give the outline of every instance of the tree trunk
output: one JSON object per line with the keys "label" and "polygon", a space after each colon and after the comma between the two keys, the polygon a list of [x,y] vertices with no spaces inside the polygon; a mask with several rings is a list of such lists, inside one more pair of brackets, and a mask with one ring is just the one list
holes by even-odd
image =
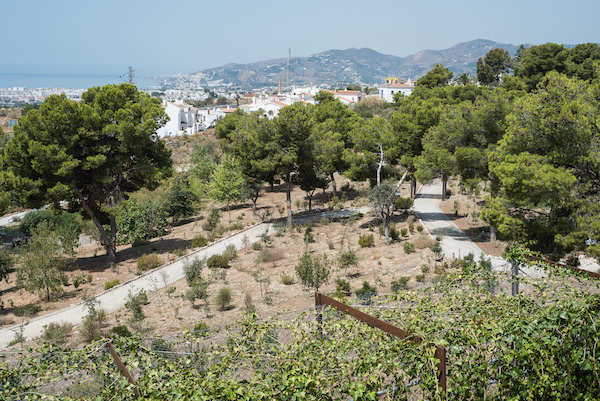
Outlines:
{"label": "tree trunk", "polygon": [[444,201],[446,200],[447,178],[445,174],[443,175],[442,176],[442,201]]}
{"label": "tree trunk", "polygon": [[310,212],[312,209],[312,195],[308,195],[308,211]]}
{"label": "tree trunk", "polygon": [[414,199],[416,198],[416,179],[413,177],[412,176],[410,180],[411,192],[411,198]]}
{"label": "tree trunk", "polygon": [[379,144],[380,150],[380,160],[378,164],[377,173],[377,185],[380,185],[381,181],[381,171],[384,164],[384,155],[383,151],[382,146],[383,145]]}
{"label": "tree trunk", "polygon": [[334,174],[332,173],[331,172],[330,176],[332,184],[333,196],[337,196],[337,192],[336,181],[334,179]]}
{"label": "tree trunk", "polygon": [[490,236],[489,238],[490,242],[496,241],[496,232],[495,228],[491,223],[490,225]]}
{"label": "tree trunk", "polygon": [[287,217],[287,227],[291,227],[292,223],[292,212],[291,191],[291,180],[290,173],[287,173],[286,177],[287,183],[286,195]]}
{"label": "tree trunk", "polygon": [[[82,204],[82,206],[90,218],[91,218],[98,230],[102,239],[103,245],[104,246],[110,261],[114,260],[116,256],[115,252],[116,248],[115,244],[111,242],[111,239],[104,228],[95,215],[84,198],[82,192],[77,188],[73,188]],[[116,235],[116,229],[115,232]]]}

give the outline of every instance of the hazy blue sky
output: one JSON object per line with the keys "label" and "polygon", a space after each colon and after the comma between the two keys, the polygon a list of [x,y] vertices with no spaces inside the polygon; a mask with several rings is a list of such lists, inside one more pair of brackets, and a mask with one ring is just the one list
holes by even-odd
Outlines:
{"label": "hazy blue sky", "polygon": [[141,76],[156,74],[189,73],[231,62],[244,63],[287,56],[288,47],[292,49],[292,56],[305,56],[331,49],[343,49],[353,47],[368,47],[385,54],[405,56],[424,49],[445,49],[457,43],[481,38],[511,44],[569,43],[600,42],[600,2],[589,0],[557,1],[549,0],[506,0],[502,1],[472,0],[452,2],[445,0],[399,1],[337,0],[272,1],[204,0],[24,0],[1,0],[0,73],[61,73],[102,74],[125,73],[129,65],[133,65]]}

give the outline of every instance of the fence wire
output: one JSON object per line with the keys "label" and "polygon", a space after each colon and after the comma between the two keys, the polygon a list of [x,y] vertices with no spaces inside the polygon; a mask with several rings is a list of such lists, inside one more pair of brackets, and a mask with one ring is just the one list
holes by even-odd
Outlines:
{"label": "fence wire", "polygon": [[[33,349],[0,352],[0,395],[9,400],[70,397],[76,399],[112,398],[133,393],[106,347],[108,341],[112,341],[117,353],[135,380],[155,388],[166,386],[164,379],[178,371],[201,377],[208,372],[217,372],[219,379],[251,383],[259,383],[272,375],[276,376],[296,362],[305,369],[307,364],[322,377],[340,387],[339,392],[332,390],[338,399],[348,399],[342,389],[349,383],[364,380],[368,375],[377,377],[378,393],[382,399],[424,399],[434,393],[424,391],[422,383],[435,377],[435,367],[428,359],[423,347],[380,333],[334,309],[321,307],[298,310],[263,319],[250,314],[234,324],[191,333],[170,334],[158,337],[145,337],[129,342],[119,339],[104,339],[80,349],[65,350],[49,346]],[[449,381],[461,374],[462,364],[466,362],[483,365],[481,380],[474,380],[472,386],[485,398],[495,396],[498,387],[493,376],[496,364],[502,363],[503,356],[493,341],[480,341],[453,343],[450,338],[468,339],[468,320],[475,321],[482,310],[494,307],[486,303],[485,291],[492,295],[509,294],[513,278],[507,274],[483,274],[474,276],[467,287],[480,289],[472,295],[481,298],[481,304],[469,310],[456,305],[452,310],[434,307],[436,302],[450,304],[460,287],[451,291],[443,290],[449,279],[440,274],[424,292],[402,291],[386,296],[364,298],[351,304],[355,308],[421,337],[434,344],[445,343]],[[567,292],[585,289],[595,293],[599,292],[597,283],[576,278],[548,276],[536,279],[520,276],[520,288],[523,293],[536,294],[544,291]],[[431,300],[432,309],[418,311],[419,319],[427,322],[428,328],[422,331],[411,316],[418,298]],[[295,360],[298,350],[310,351],[311,361]],[[165,374],[161,377],[153,377],[158,368]]]}

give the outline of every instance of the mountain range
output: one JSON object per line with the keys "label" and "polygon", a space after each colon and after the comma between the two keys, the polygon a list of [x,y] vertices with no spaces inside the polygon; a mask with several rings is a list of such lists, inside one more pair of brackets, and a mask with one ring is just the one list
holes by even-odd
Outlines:
{"label": "mountain range", "polygon": [[[331,50],[305,57],[294,57],[289,59],[289,85],[333,85],[343,83],[377,84],[385,81],[386,77],[397,77],[414,80],[429,71],[435,63],[440,64],[452,70],[455,74],[466,73],[476,75],[476,62],[493,48],[503,48],[513,55],[519,46],[481,39],[460,43],[445,50],[424,50],[405,57],[383,54],[369,48],[338,50]],[[183,75],[200,86],[219,86],[252,87],[275,85],[281,80],[284,86],[288,81],[288,58],[284,58],[245,64],[231,64]]]}

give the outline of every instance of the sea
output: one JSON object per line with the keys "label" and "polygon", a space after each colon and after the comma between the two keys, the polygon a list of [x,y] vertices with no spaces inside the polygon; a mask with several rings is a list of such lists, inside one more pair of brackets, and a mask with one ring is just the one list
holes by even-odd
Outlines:
{"label": "sea", "polygon": [[[56,88],[85,89],[97,86],[103,86],[109,84],[119,84],[127,81],[126,75],[122,78],[116,75],[66,74],[40,74],[18,73],[6,73],[0,72],[0,88],[6,88],[23,87],[31,89],[40,88]],[[156,82],[147,77],[135,76],[134,81],[139,89],[153,89],[159,87],[159,82]]]}

